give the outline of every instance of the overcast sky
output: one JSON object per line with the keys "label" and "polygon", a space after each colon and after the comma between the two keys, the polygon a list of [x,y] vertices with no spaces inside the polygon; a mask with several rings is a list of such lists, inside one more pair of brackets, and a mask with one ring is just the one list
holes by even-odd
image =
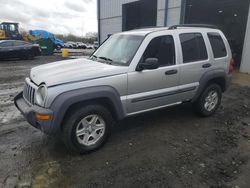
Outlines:
{"label": "overcast sky", "polygon": [[80,36],[84,33],[89,32],[97,32],[97,10],[96,0],[0,0],[0,22],[7,21],[11,21],[20,23],[20,27],[26,30],[35,29],[44,29],[49,31],[53,33],[62,34],[69,34],[69,33]]}

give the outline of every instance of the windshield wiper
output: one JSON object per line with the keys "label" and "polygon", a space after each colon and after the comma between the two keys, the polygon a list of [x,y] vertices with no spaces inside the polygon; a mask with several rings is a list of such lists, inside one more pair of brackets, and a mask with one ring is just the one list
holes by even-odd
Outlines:
{"label": "windshield wiper", "polygon": [[97,58],[102,59],[106,61],[110,61],[113,62],[113,60],[109,58],[105,57],[99,57]]}
{"label": "windshield wiper", "polygon": [[97,59],[97,56],[93,55],[92,56],[91,54],[90,59],[94,59],[92,58]]}

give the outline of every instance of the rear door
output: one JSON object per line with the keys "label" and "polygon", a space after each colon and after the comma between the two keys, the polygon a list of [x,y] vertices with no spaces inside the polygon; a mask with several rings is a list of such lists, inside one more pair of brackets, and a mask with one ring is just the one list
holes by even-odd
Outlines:
{"label": "rear door", "polygon": [[13,49],[14,55],[17,59],[18,57],[22,58],[28,55],[26,54],[29,53],[29,49],[30,47],[26,44],[29,44],[23,41],[14,41]]}
{"label": "rear door", "polygon": [[[225,45],[226,43],[226,38],[217,32],[208,32],[207,35],[209,41],[211,46],[213,56],[212,59],[213,68],[227,70],[228,64],[231,58],[231,54],[229,54],[230,49],[229,46],[230,45]],[[224,37],[224,41],[223,39]]]}
{"label": "rear door", "polygon": [[190,32],[184,33],[184,32],[179,34],[180,50],[182,54],[182,63],[180,67],[180,89],[183,89],[184,93],[183,91],[181,98],[183,101],[192,99],[196,92],[198,88],[201,77],[205,72],[210,70],[212,66],[212,65],[209,60],[208,53],[208,47],[205,42],[204,38],[205,34],[200,32]]}

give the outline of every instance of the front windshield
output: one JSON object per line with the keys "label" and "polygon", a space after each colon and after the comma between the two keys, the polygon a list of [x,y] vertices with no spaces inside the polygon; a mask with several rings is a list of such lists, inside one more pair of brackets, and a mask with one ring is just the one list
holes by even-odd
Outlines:
{"label": "front windshield", "polygon": [[102,60],[107,61],[111,64],[126,65],[124,66],[129,65],[130,62],[135,54],[141,43],[144,37],[143,36],[133,35],[127,35],[117,34],[119,35],[114,35],[112,36],[100,46],[97,50],[92,56],[91,58],[94,58]]}

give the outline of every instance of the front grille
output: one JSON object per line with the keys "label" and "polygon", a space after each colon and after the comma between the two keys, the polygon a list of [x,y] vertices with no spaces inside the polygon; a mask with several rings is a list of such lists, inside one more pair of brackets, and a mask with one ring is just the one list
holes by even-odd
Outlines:
{"label": "front grille", "polygon": [[24,88],[23,92],[23,96],[29,103],[34,104],[34,102],[35,90],[36,89],[31,86],[26,82]]}

